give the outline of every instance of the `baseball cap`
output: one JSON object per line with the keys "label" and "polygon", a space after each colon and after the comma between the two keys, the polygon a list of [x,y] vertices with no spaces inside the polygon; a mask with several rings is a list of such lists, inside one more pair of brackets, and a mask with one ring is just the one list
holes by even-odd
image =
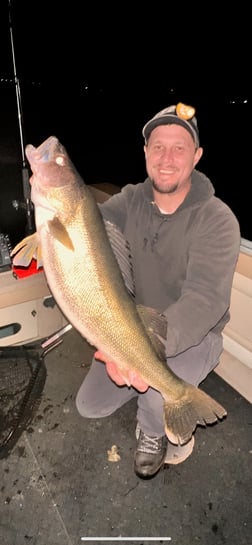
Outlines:
{"label": "baseball cap", "polygon": [[170,106],[164,109],[159,112],[145,124],[142,131],[146,144],[153,129],[160,125],[173,124],[177,124],[182,126],[188,130],[192,137],[197,147],[199,147],[199,133],[198,129],[197,120],[195,116],[195,109],[191,106],[186,105],[180,102],[176,105]]}

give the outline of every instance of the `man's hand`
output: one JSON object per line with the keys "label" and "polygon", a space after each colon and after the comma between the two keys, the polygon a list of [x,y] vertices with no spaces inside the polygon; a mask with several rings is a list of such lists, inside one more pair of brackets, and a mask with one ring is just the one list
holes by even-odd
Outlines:
{"label": "man's hand", "polygon": [[150,387],[143,380],[135,371],[131,370],[127,371],[127,376],[122,375],[118,368],[113,362],[106,360],[102,353],[100,351],[96,351],[94,355],[96,359],[103,361],[105,363],[107,372],[109,376],[118,386],[122,386],[126,384],[135,388],[140,392],[145,392]]}

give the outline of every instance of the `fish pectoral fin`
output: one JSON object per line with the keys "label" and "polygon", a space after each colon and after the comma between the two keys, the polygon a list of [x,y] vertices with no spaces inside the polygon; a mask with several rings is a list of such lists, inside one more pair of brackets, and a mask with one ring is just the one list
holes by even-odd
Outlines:
{"label": "fish pectoral fin", "polygon": [[162,359],[166,359],[165,346],[167,331],[167,320],[165,316],[155,309],[150,307],[147,307],[143,305],[137,305],[137,310],[139,315],[155,349],[158,355]]}
{"label": "fish pectoral fin", "polygon": [[165,431],[168,438],[173,444],[186,444],[191,438],[198,425],[205,426],[209,424],[212,424],[225,417],[227,413],[223,406],[216,401],[209,395],[197,387],[189,384],[186,385],[183,396],[175,402],[168,401],[164,397],[164,417]]}
{"label": "fish pectoral fin", "polygon": [[37,268],[41,267],[42,263],[41,248],[39,242],[39,238],[37,232],[36,232],[31,235],[27,236],[18,243],[16,245],[11,252],[12,262],[14,266],[21,267],[28,267],[33,259],[37,259]]}
{"label": "fish pectoral fin", "polygon": [[60,220],[55,216],[52,220],[48,221],[48,229],[51,235],[62,244],[67,248],[73,251],[74,250],[74,246],[70,237],[66,229]]}

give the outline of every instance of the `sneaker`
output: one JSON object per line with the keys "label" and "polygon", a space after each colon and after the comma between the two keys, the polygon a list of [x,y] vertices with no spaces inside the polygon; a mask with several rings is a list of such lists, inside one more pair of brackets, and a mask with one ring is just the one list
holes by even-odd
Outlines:
{"label": "sneaker", "polygon": [[190,441],[183,445],[175,445],[169,442],[168,441],[167,451],[164,463],[167,464],[172,464],[174,465],[179,464],[186,460],[191,454],[193,450],[195,442],[195,439],[193,435]]}
{"label": "sneaker", "polygon": [[151,478],[157,473],[164,463],[166,455],[167,449],[168,440],[166,436],[158,437],[154,437],[146,435],[138,425],[136,432],[137,437],[138,441],[134,459],[134,470],[137,475],[143,478]]}

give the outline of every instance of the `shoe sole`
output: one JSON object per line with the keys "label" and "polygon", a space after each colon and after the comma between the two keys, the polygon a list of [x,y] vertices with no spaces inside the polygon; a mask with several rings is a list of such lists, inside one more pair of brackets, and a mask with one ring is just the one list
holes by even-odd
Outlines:
{"label": "shoe sole", "polygon": [[[194,447],[195,441],[195,439],[193,435],[191,439],[186,445],[180,446],[182,445],[173,445],[172,443],[168,443],[168,445],[166,457],[163,463],[165,464],[176,465],[184,462],[192,453]],[[138,423],[137,424],[135,433],[138,440],[140,432],[140,427]]]}
{"label": "shoe sole", "polygon": [[194,447],[195,441],[195,439],[193,435],[191,439],[186,445],[181,446],[181,445],[176,446],[170,443],[168,445],[166,457],[164,463],[167,464],[176,465],[181,463],[185,461],[192,453]]}

